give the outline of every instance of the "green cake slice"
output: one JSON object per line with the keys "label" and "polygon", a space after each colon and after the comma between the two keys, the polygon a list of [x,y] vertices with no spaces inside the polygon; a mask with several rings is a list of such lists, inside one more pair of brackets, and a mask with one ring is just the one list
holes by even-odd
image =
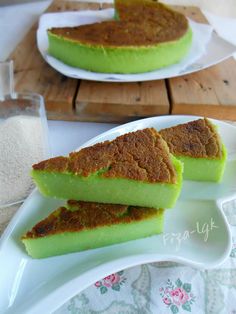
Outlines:
{"label": "green cake slice", "polygon": [[46,196],[64,199],[71,199],[94,202],[120,204],[159,208],[169,208],[173,207],[180,193],[182,182],[182,163],[173,157],[169,152],[168,146],[157,131],[152,128],[148,128],[120,136],[112,141],[108,141],[84,148],[77,152],[73,152],[67,157],[57,157],[43,161],[33,166],[32,176],[41,193]]}
{"label": "green cake slice", "polygon": [[120,205],[91,203],[72,201],[68,201],[67,206],[61,207],[52,213],[46,218],[37,224],[21,238],[29,255],[35,258],[41,258],[92,249],[118,243],[124,242],[157,234],[162,232],[163,229],[164,209],[143,208]]}
{"label": "green cake slice", "polygon": [[167,143],[172,154],[184,163],[184,171],[183,175],[184,179],[204,181],[211,181],[220,182],[224,172],[227,156],[227,151],[218,133],[215,125],[211,123],[208,119],[204,118],[161,130],[160,133],[163,138]]}
{"label": "green cake slice", "polygon": [[188,52],[191,46],[192,40],[192,32],[189,26],[188,21],[184,15],[175,11],[163,4],[150,0],[117,0],[115,3],[115,9],[117,19],[74,27],[52,28],[47,31],[49,42],[48,53],[68,65],[96,72],[113,73],[140,73],[154,70],[179,62]]}

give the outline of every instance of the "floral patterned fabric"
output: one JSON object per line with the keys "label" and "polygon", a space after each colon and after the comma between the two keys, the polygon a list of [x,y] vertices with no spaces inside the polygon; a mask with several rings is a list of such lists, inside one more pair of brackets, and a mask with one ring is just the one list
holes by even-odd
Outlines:
{"label": "floral patterned fabric", "polygon": [[182,281],[178,278],[174,284],[169,278],[165,286],[160,288],[159,291],[160,291],[160,295],[162,298],[163,303],[167,305],[168,308],[170,308],[172,313],[178,313],[180,308],[187,311],[191,312],[191,306],[194,302],[195,301],[195,297],[191,292],[191,284],[189,283],[182,283]]}
{"label": "floral patterned fabric", "polygon": [[232,226],[233,244],[231,254],[225,263],[217,269],[202,271],[176,263],[166,262],[155,263],[138,266],[112,274],[98,281],[91,286],[74,297],[61,307],[53,314],[153,314],[173,314],[177,313],[182,314],[192,313],[197,314],[236,314],[236,201],[225,204],[224,210]]}
{"label": "floral patterned fabric", "polygon": [[109,290],[109,288],[118,291],[120,291],[122,283],[123,284],[124,284],[127,278],[123,276],[124,271],[120,271],[120,272],[112,274],[95,283],[95,287],[97,287],[100,291],[101,294],[107,293]]}

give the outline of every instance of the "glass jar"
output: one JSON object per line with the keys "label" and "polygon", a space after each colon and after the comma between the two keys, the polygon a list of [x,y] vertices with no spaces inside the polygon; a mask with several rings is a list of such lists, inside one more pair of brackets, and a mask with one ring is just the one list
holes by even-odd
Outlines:
{"label": "glass jar", "polygon": [[44,100],[41,95],[30,93],[15,93],[13,86],[13,62],[0,63],[0,207],[6,207],[21,202],[27,197],[34,187],[30,174],[32,164],[37,163],[49,157],[48,128],[44,105]]}

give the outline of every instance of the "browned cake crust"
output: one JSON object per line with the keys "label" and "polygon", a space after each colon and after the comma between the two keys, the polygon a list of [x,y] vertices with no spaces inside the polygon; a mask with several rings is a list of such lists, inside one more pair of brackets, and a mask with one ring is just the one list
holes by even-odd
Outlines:
{"label": "browned cake crust", "polygon": [[121,20],[117,21],[108,21],[75,27],[53,28],[48,31],[54,34],[72,40],[85,44],[111,46],[146,46],[171,41],[177,40],[187,32],[188,28],[188,22],[184,15],[172,10],[160,3],[140,3],[136,6],[132,5],[117,4],[117,8],[119,9],[119,16]]}
{"label": "browned cake crust", "polygon": [[175,183],[176,179],[176,172],[170,157],[169,151],[167,146],[158,132],[152,128],[148,128],[140,131],[128,133],[119,137],[112,141],[108,141],[91,146],[83,149],[78,152],[73,152],[67,157],[58,157],[43,161],[33,166],[33,170],[41,170],[61,172],[67,172],[84,176],[86,177],[98,171],[101,176],[109,178],[124,178],[144,181],[152,183],[158,182],[169,183]]}
{"label": "browned cake crust", "polygon": [[168,145],[171,153],[177,156],[187,156],[195,158],[222,158],[222,152],[220,140],[218,135],[214,128],[214,127],[208,119],[205,118],[178,125],[174,127],[164,129],[159,132]]}
{"label": "browned cake crust", "polygon": [[[61,207],[55,211],[46,218],[34,226],[22,239],[43,237],[55,234],[58,234],[66,232],[75,232],[102,227],[108,226],[121,223],[126,223],[137,222],[157,215],[157,210],[152,208],[146,208],[121,205],[105,204],[76,201],[68,201],[68,208],[64,207]],[[160,209],[159,211],[160,215],[164,210]]]}

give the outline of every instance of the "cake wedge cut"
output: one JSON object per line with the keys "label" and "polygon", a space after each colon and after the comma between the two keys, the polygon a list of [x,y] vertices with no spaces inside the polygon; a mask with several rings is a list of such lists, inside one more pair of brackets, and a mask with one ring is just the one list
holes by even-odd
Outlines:
{"label": "cake wedge cut", "polygon": [[160,133],[161,135],[168,145],[171,153],[178,159],[184,163],[184,167],[183,178],[188,180],[220,182],[223,176],[226,163],[227,155],[226,148],[222,141],[215,125],[207,118],[203,118],[179,125],[161,130]]}
{"label": "cake wedge cut", "polygon": [[84,148],[77,152],[70,153],[68,157],[57,157],[43,161],[37,164],[33,165],[32,176],[41,193],[46,196],[62,199],[70,199],[102,203],[107,203],[129,205],[159,208],[169,208],[173,207],[180,193],[182,182],[182,163],[173,157],[169,152],[168,146],[157,131],[153,127],[122,135],[111,141],[107,141]]}
{"label": "cake wedge cut", "polygon": [[38,223],[21,238],[29,255],[35,258],[42,258],[97,248],[114,244],[142,238],[161,233],[163,230],[164,209],[143,208],[121,205],[91,203],[76,201],[68,201],[66,206],[60,207],[43,220]]}
{"label": "cake wedge cut", "polygon": [[48,53],[68,65],[95,72],[110,73],[141,73],[151,71],[177,63],[186,56],[190,49],[192,42],[192,32],[187,19],[184,15],[159,2],[150,0],[115,0],[115,13],[116,19],[112,19],[98,22],[91,24],[85,24],[72,27],[54,27],[47,30],[49,44]]}

